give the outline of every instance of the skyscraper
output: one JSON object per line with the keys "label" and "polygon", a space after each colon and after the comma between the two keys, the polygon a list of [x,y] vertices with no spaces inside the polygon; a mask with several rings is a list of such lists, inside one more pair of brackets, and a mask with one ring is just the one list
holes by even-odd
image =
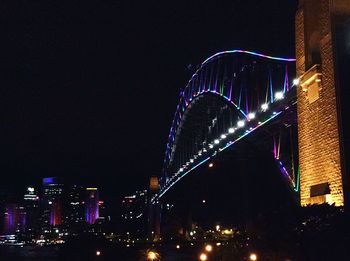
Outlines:
{"label": "skyscraper", "polygon": [[39,216],[39,197],[35,188],[31,186],[30,186],[26,188],[26,189],[23,200],[24,200],[24,206],[27,214],[26,219],[26,230],[29,231],[33,231],[37,222],[37,220]]}
{"label": "skyscraper", "polygon": [[19,232],[23,232],[25,228],[26,222],[26,212],[24,207],[17,204],[6,204],[5,208],[4,219],[4,234],[15,234]]}
{"label": "skyscraper", "polygon": [[125,196],[122,201],[122,218],[126,220],[134,220],[142,216],[145,211],[147,204],[147,190],[143,190],[139,191],[136,191],[133,195]]}
{"label": "skyscraper", "polygon": [[67,201],[66,203],[67,205],[65,210],[66,222],[70,224],[70,225],[80,223],[85,220],[84,217],[84,209],[83,205],[84,197],[84,192],[85,192],[83,187],[78,185],[72,185],[69,189],[67,197]]}
{"label": "skyscraper", "polygon": [[85,218],[86,222],[90,224],[94,224],[95,222],[99,217],[99,200],[98,189],[96,188],[86,188],[86,192],[85,209]]}
{"label": "skyscraper", "polygon": [[62,222],[62,203],[63,185],[58,178],[54,177],[43,178],[43,193],[42,200],[43,214],[42,216],[44,224],[54,226],[60,225]]}
{"label": "skyscraper", "polygon": [[61,225],[62,223],[62,202],[60,199],[56,198],[55,198],[50,205],[51,205],[50,214],[50,225],[55,226]]}
{"label": "skyscraper", "polygon": [[147,216],[145,213],[147,210],[147,190],[136,191],[133,195],[124,196],[121,206],[122,216],[121,214],[122,219],[121,224],[122,222],[122,227],[123,233],[128,233],[136,238],[140,238],[145,236],[145,232]]}

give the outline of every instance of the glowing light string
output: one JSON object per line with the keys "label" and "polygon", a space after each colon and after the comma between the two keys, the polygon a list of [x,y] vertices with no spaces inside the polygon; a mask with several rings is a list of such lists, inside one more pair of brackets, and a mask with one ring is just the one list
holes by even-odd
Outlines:
{"label": "glowing light string", "polygon": [[294,58],[283,58],[271,56],[266,55],[255,52],[243,50],[228,50],[230,51],[225,51],[219,52],[213,55],[208,58],[201,64],[202,66],[204,65],[216,57],[226,54],[239,53],[243,53],[252,55],[264,58],[267,58],[272,60],[283,61],[293,62],[296,61]]}
{"label": "glowing light string", "polygon": [[269,80],[270,96],[270,101],[272,104],[274,100],[273,93],[272,77],[271,69],[269,72]]}
{"label": "glowing light string", "polygon": [[294,190],[297,192],[299,192],[300,182],[300,166],[298,166],[297,174],[296,181],[296,185]]}
{"label": "glowing light string", "polygon": [[282,161],[278,160],[278,163],[280,170],[284,176],[289,182],[289,184],[291,184],[293,189],[295,190],[295,181],[292,179],[287,170],[283,164]]}
{"label": "glowing light string", "polygon": [[281,140],[281,135],[279,135],[278,139],[277,154],[277,158],[275,159],[280,159],[280,154]]}
{"label": "glowing light string", "polygon": [[288,71],[288,67],[286,64],[285,71],[285,76],[284,85],[283,92],[285,93],[289,91],[289,84]]}
{"label": "glowing light string", "polygon": [[[171,178],[169,182],[167,182],[165,187],[161,190],[160,194],[153,198],[152,199],[153,204],[155,202],[154,201],[160,198],[172,187],[180,180],[185,176],[198,167],[209,160],[217,154],[217,151],[214,151],[212,154],[194,166],[192,167],[187,171],[182,174],[175,175]],[[221,152],[225,150],[245,137],[256,130],[257,129],[264,125],[278,116],[283,112],[281,111],[276,113],[275,113],[269,118],[255,127],[246,131],[245,133],[233,141],[228,142],[224,147],[219,149],[220,153]]]}

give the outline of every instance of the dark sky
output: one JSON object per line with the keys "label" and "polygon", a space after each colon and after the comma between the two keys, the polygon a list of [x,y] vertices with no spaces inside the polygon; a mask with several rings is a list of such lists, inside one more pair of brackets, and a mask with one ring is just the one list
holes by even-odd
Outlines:
{"label": "dark sky", "polygon": [[116,198],[122,194],[144,187],[149,176],[160,174],[168,133],[177,102],[180,88],[184,86],[198,64],[207,57],[218,51],[240,48],[261,52],[277,56],[294,56],[294,16],[298,0],[238,0],[204,1],[124,1],[91,0],[81,1],[58,1],[54,0],[36,1],[0,1],[0,91],[0,167],[1,179],[0,188],[22,189],[25,184],[38,182],[43,176],[60,176],[98,185],[106,196]]}

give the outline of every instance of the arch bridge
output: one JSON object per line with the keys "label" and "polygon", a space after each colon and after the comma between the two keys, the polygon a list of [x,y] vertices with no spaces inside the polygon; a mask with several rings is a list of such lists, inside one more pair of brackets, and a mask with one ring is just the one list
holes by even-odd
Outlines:
{"label": "arch bridge", "polygon": [[204,61],[192,76],[185,88],[181,91],[179,100],[171,127],[167,143],[159,193],[152,198],[154,203],[184,177],[203,164],[209,163],[212,158],[243,140],[249,135],[253,135],[260,128],[270,128],[265,143],[271,150],[281,173],[285,178],[293,192],[299,192],[299,178],[295,152],[291,138],[295,133],[292,128],[295,124],[296,114],[295,110],[297,81],[293,81],[294,75],[295,59],[274,57],[243,50],[232,50],[215,54]]}
{"label": "arch bridge", "polygon": [[[350,62],[348,34],[350,26],[350,1],[340,0],[329,1],[309,0],[300,2],[295,19],[296,59],[275,57],[244,50],[234,50],[217,53],[204,61],[193,75],[181,93],[168,138],[159,190],[151,200],[154,204],[162,197],[179,181],[194,170],[243,140],[249,135],[264,140],[263,144],[272,152],[281,173],[289,184],[292,191],[300,192],[300,205],[328,203],[343,207],[349,191],[350,134],[349,127],[349,74],[347,70],[350,66]],[[263,130],[264,135],[259,135],[259,130]]]}

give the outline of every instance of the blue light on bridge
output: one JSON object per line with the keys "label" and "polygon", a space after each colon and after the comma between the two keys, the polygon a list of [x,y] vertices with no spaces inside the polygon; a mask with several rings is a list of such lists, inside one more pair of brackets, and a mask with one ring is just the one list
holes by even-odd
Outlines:
{"label": "blue light on bridge", "polygon": [[236,53],[243,53],[252,55],[270,59],[274,60],[283,61],[293,62],[297,61],[293,58],[283,58],[270,56],[262,54],[256,52],[241,50],[228,50],[230,51],[225,51],[219,52],[211,56],[205,60],[202,64],[203,65],[207,63],[214,58],[220,56],[220,55]]}

